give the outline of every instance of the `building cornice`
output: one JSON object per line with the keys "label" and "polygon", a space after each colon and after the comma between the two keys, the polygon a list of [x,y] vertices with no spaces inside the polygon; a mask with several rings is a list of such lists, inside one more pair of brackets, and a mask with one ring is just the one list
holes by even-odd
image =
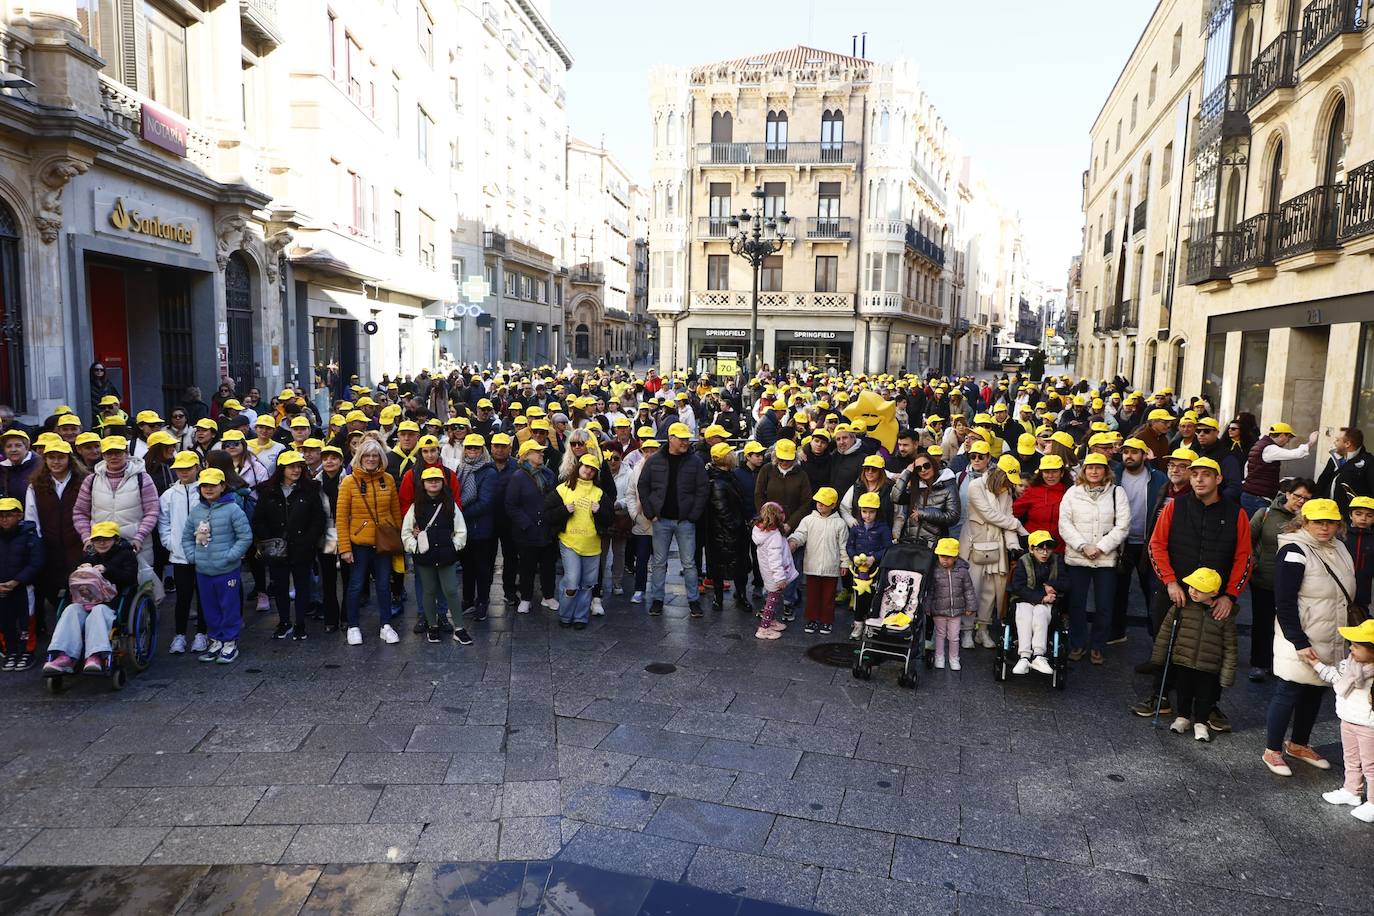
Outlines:
{"label": "building cornice", "polygon": [[531,23],[563,61],[566,69],[571,69],[574,61],[565,44],[539,10],[534,7],[528,0],[514,0],[525,14]]}

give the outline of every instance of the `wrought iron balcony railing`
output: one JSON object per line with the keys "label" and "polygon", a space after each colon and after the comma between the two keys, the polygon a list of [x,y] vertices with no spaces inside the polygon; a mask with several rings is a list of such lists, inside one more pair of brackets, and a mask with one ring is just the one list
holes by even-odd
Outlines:
{"label": "wrought iron balcony railing", "polygon": [[924,258],[938,267],[943,267],[945,260],[945,253],[943,247],[908,223],[905,242],[907,249]]}
{"label": "wrought iron balcony railing", "polygon": [[1230,75],[1200,102],[1198,118],[1198,129],[1194,146],[1195,151],[1204,148],[1218,139],[1249,135],[1250,123],[1246,112],[1248,101],[1249,74]]}
{"label": "wrought iron balcony railing", "polygon": [[1227,266],[1232,273],[1273,264],[1272,252],[1273,232],[1275,214],[1266,212],[1256,215],[1238,224],[1234,232],[1227,261]]}
{"label": "wrought iron balcony railing", "polygon": [[823,142],[707,143],[697,144],[697,163],[704,166],[813,165],[844,164],[852,165],[858,162],[858,143],[850,141],[838,142]]}
{"label": "wrought iron balcony railing", "polygon": [[1132,229],[1133,234],[1142,232],[1146,227],[1147,221],[1148,199],[1139,201],[1134,210]]}
{"label": "wrought iron balcony railing", "polygon": [[852,217],[808,217],[806,223],[806,238],[822,240],[848,240],[852,238]]}
{"label": "wrought iron balcony railing", "polygon": [[1337,234],[1342,185],[1323,185],[1283,202],[1277,212],[1273,256],[1276,261],[1319,250],[1338,248]]}
{"label": "wrought iron balcony railing", "polygon": [[1343,196],[1341,225],[1338,238],[1341,242],[1374,233],[1374,160],[1350,171],[1346,177]]}
{"label": "wrought iron balcony railing", "polygon": [[1261,51],[1252,65],[1248,90],[1248,108],[1253,109],[1259,102],[1278,89],[1291,88],[1296,85],[1294,53],[1301,31],[1288,31],[1281,34]]}
{"label": "wrought iron balcony railing", "polygon": [[1364,6],[1366,0],[1315,0],[1303,9],[1299,63],[1307,63],[1341,34],[1358,33],[1365,29]]}

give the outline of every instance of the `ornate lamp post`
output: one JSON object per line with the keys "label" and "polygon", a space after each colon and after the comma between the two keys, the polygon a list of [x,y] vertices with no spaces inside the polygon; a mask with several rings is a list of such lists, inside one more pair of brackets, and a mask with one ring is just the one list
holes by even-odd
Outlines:
{"label": "ornate lamp post", "polygon": [[[747,208],[729,219],[729,229],[735,233],[731,239],[731,251],[751,264],[752,271],[752,284],[750,354],[751,377],[757,375],[760,369],[762,349],[759,340],[758,318],[761,268],[766,258],[781,250],[786,239],[786,230],[791,221],[785,210],[776,216],[765,216],[761,202],[752,211]],[[763,202],[766,194],[760,185],[750,195],[757,201]]]}

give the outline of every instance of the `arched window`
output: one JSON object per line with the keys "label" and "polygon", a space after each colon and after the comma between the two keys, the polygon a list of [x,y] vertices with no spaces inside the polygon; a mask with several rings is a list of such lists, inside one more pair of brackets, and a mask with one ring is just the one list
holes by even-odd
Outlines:
{"label": "arched window", "polygon": [[575,330],[574,343],[574,354],[577,359],[590,359],[590,331],[587,325],[584,323],[578,325]]}
{"label": "arched window", "polygon": [[885,143],[889,142],[890,136],[890,114],[885,110],[880,113],[879,120],[879,143]]}
{"label": "arched window", "polygon": [[1282,194],[1283,166],[1284,146],[1281,140],[1276,144],[1271,161],[1267,193],[1268,199],[1268,212],[1277,212],[1283,200]]}
{"label": "arched window", "polygon": [[711,126],[711,143],[733,143],[733,118],[730,112],[713,112]]}
{"label": "arched window", "polygon": [[0,401],[12,406],[16,413],[22,413],[27,408],[24,376],[23,323],[22,319],[23,291],[20,274],[20,237],[18,220],[8,206],[0,201]]}
{"label": "arched window", "polygon": [[821,124],[821,153],[822,161],[831,162],[839,161],[843,143],[844,126],[843,113],[838,110],[825,110],[823,114]]}
{"label": "arched window", "polygon": [[1333,185],[1340,183],[1345,177],[1345,123],[1346,107],[1345,100],[1341,99],[1336,105],[1329,120],[1326,141],[1326,155],[1324,166],[1322,184]]}
{"label": "arched window", "polygon": [[670,112],[667,119],[666,134],[666,145],[676,145],[677,141],[676,130],[677,132],[677,120],[675,112]]}
{"label": "arched window", "polygon": [[873,210],[874,215],[881,218],[887,216],[887,188],[885,180],[878,180],[876,187]]}
{"label": "arched window", "polygon": [[766,161],[773,162],[786,162],[786,156],[788,117],[785,111],[771,111],[767,113],[766,124]]}
{"label": "arched window", "polygon": [[1242,219],[1241,209],[1242,181],[1238,170],[1233,170],[1228,178],[1224,200],[1221,224],[1222,232],[1231,232]]}

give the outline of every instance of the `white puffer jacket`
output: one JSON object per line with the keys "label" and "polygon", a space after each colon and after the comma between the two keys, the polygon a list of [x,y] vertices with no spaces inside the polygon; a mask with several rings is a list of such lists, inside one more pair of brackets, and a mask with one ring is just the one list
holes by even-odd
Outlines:
{"label": "white puffer jacket", "polygon": [[827,516],[822,516],[814,510],[802,519],[797,528],[788,538],[805,548],[802,571],[807,575],[838,577],[848,566],[846,548],[849,529],[838,510]]}
{"label": "white puffer jacket", "polygon": [[[1340,720],[1369,728],[1374,728],[1374,706],[1371,706],[1371,690],[1368,683],[1360,684],[1356,681],[1357,685],[1344,694],[1339,687],[1336,691],[1336,712]],[[1360,664],[1348,656],[1336,666],[1320,663],[1315,666],[1315,672],[1324,682],[1336,685],[1341,676],[1353,670],[1359,670]]]}
{"label": "white puffer jacket", "polygon": [[182,549],[182,535],[189,512],[200,500],[198,485],[194,480],[188,484],[174,481],[160,497],[160,511],[158,530],[162,542],[169,552],[171,563],[184,566],[188,561]]}
{"label": "white puffer jacket", "polygon": [[[1084,485],[1078,484],[1067,490],[1060,505],[1059,530],[1065,546],[1065,560],[1068,565],[1109,568],[1115,565],[1118,551],[1128,536],[1130,523],[1130,506],[1125,493],[1116,484],[1107,484],[1100,493],[1094,494]],[[1090,560],[1081,552],[1085,546],[1095,546],[1102,552],[1094,559]]]}

